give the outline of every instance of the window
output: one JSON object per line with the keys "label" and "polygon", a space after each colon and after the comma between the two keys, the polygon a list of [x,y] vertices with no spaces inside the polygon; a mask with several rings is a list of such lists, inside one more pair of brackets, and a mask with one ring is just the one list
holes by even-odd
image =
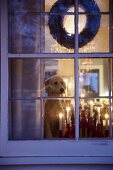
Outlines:
{"label": "window", "polygon": [[[48,154],[53,155],[61,154],[60,149],[63,145],[66,155],[71,155],[68,151],[67,147],[70,146],[73,155],[79,154],[79,152],[75,153],[74,147],[77,148],[76,141],[80,141],[79,145],[83,146],[81,142],[89,141],[91,146],[94,140],[100,142],[101,140],[108,141],[113,138],[113,114],[112,105],[113,101],[112,90],[112,76],[113,72],[112,65],[113,61],[112,48],[112,16],[111,1],[106,0],[84,1],[79,0],[75,1],[45,0],[46,1],[36,0],[28,1],[10,0],[10,2],[3,2],[6,6],[8,10],[8,16],[5,12],[5,20],[2,29],[3,35],[6,37],[2,37],[2,42],[6,42],[8,36],[8,41],[4,47],[2,54],[2,91],[1,98],[3,103],[1,117],[1,137],[3,137],[2,143],[5,140],[4,146],[8,145],[3,152],[3,155],[20,155],[22,150],[16,149],[16,147],[23,149],[25,154],[34,155],[45,155],[45,150],[41,148],[50,146],[51,142],[55,146],[59,146],[59,142],[65,142],[59,148],[58,151],[52,151]],[[29,151],[25,151],[25,148],[29,148],[30,144],[34,147]],[[14,147],[15,149],[14,153],[12,154],[10,148]],[[87,156],[88,151],[84,148],[84,152]],[[39,149],[37,154],[36,148]],[[7,24],[7,28],[5,28],[5,24]],[[8,34],[5,35],[5,30]],[[93,155],[95,152],[93,148]],[[2,13],[4,14],[5,9]]]}

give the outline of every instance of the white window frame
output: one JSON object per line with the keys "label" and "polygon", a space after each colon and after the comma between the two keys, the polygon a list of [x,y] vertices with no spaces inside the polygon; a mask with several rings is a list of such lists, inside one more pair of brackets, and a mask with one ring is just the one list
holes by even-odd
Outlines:
{"label": "white window frame", "polygon": [[[76,139],[74,140],[16,140],[8,140],[8,58],[30,58],[34,57],[45,58],[45,57],[49,58],[53,57],[60,58],[64,57],[65,58],[71,58],[69,57],[75,58],[75,71],[77,75],[78,71],[78,57],[92,57],[92,54],[78,54],[77,51],[78,46],[77,35],[76,36],[76,53],[74,54],[17,54],[8,54],[8,35],[7,10],[7,0],[1,2],[2,9],[1,7],[1,107],[0,138],[0,164],[10,164],[14,162],[19,164],[23,162],[25,164],[63,164],[86,164],[84,163],[91,164],[97,163],[100,164],[113,164],[113,139],[79,139],[79,104],[78,97],[79,99],[78,88],[78,76],[76,78],[75,88],[76,98],[76,107],[75,105],[76,111]],[[105,54],[97,54],[99,53],[93,55],[96,57],[109,57],[113,57],[113,53]],[[76,23],[78,20],[78,15],[76,15]],[[78,6],[78,0],[76,3],[76,9]],[[76,30],[78,31],[77,25]]]}

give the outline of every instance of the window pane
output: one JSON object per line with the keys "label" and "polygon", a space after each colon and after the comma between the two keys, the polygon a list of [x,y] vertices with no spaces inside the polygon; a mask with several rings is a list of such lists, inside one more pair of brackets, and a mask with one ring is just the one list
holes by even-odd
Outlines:
{"label": "window pane", "polygon": [[113,9],[112,7],[112,11],[111,20],[112,22],[110,24],[111,28],[110,26],[111,34],[110,40],[111,50],[110,48],[111,51],[109,52],[113,52]]}
{"label": "window pane", "polygon": [[36,59],[10,59],[9,62],[9,97],[32,97],[30,98],[36,97],[40,95],[40,60]]}
{"label": "window pane", "polygon": [[[83,6],[85,8],[86,7],[89,12],[89,8],[93,10],[93,7],[98,6],[98,7],[101,13],[102,12],[109,12],[109,0],[94,0],[94,4],[91,0],[90,4],[88,0],[88,3],[87,1],[83,1],[79,0],[79,4],[83,4],[81,5],[80,6],[79,11],[80,13],[82,8],[83,10]],[[86,9],[85,10],[86,12]]]}
{"label": "window pane", "polygon": [[9,103],[9,112],[10,110],[9,117],[9,139],[13,140],[18,139],[20,140],[25,139],[41,139],[41,133],[42,131],[41,126],[41,122],[40,105],[40,101],[36,100],[10,100]]}
{"label": "window pane", "polygon": [[21,13],[17,13],[15,14],[11,14],[9,17],[9,52],[12,53],[39,53],[40,51],[41,36],[40,27],[40,23],[41,19],[39,15],[35,14]]}
{"label": "window pane", "polygon": [[[81,53],[89,53],[94,52],[92,53],[99,52],[109,52],[109,16],[107,15],[101,15],[100,26],[98,29],[98,31],[95,35],[96,29],[94,29],[100,25],[97,26],[97,23],[89,21],[91,22],[88,25],[87,21],[88,17],[92,17],[89,15],[88,14],[86,18],[86,15],[79,15],[79,48],[80,46],[79,51]],[[93,21],[95,21],[95,16],[93,16]],[[84,24],[84,29],[83,27]],[[104,40],[106,41],[103,41]]]}
{"label": "window pane", "polygon": [[97,4],[101,12],[109,12],[109,0],[95,0],[95,1]]}
{"label": "window pane", "polygon": [[74,31],[75,33],[74,19],[74,15],[64,15],[66,16],[60,15],[48,15],[50,16],[45,16],[45,52],[48,53],[72,53],[74,52],[75,44]]}
{"label": "window pane", "polygon": [[112,128],[111,126],[112,134],[112,138],[113,136],[113,97],[111,100],[111,118]]}
{"label": "window pane", "polygon": [[[72,5],[69,4],[75,4],[72,2],[74,1],[66,1],[65,3],[61,1],[53,0],[49,1],[51,0],[45,0],[45,10],[46,12],[50,12],[52,7],[55,6],[56,8],[55,9],[57,10],[55,10],[58,14],[60,9],[61,9],[61,7],[65,14],[65,10],[66,10],[68,6],[71,6],[72,8]],[[54,4],[57,2],[57,5]],[[69,9],[68,12],[70,12]],[[74,5],[73,6],[74,7]]]}
{"label": "window pane", "polygon": [[105,59],[99,58],[101,59],[93,58],[84,58],[79,60],[79,93],[80,97],[89,97],[91,98],[101,96],[108,96],[109,94],[109,83],[110,79],[109,70],[110,66],[109,65],[109,59]]}
{"label": "window pane", "polygon": [[8,5],[9,11],[15,12],[13,11],[26,12],[39,12],[41,9],[41,0],[31,0],[33,1],[29,0],[21,0],[23,1],[17,0],[10,0],[9,2],[8,0]]}
{"label": "window pane", "polygon": [[110,137],[109,129],[110,125],[110,121],[109,106],[109,99],[103,98],[101,99],[93,99],[95,100],[89,99],[81,99],[80,102],[80,122],[79,120],[80,126],[80,138],[101,138]]}
{"label": "window pane", "polygon": [[52,59],[48,60],[44,60],[44,70],[45,90],[45,96],[59,97],[64,96],[69,97],[73,97],[74,95],[74,60],[72,59]]}
{"label": "window pane", "polygon": [[44,118],[44,137],[45,139],[60,138],[75,138],[75,117],[74,104],[74,100],[66,99],[59,99],[55,98],[57,99],[46,99],[44,102],[45,106],[44,111],[45,109]]}

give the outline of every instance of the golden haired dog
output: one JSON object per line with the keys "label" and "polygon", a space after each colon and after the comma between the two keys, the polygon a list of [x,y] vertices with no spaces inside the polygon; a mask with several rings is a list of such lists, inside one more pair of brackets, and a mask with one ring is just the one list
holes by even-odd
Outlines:
{"label": "golden haired dog", "polygon": [[[62,121],[62,130],[64,133],[65,127],[64,115],[64,110],[60,99],[47,99],[46,103],[45,101],[45,106],[44,123],[44,136],[46,139],[53,138],[58,138],[59,136],[59,113],[61,113],[63,114]],[[66,86],[64,81],[63,81],[62,77],[61,77],[57,75],[51,77],[45,81],[45,90],[47,91],[48,95],[49,98],[49,96],[52,97],[56,97],[54,98],[62,96],[63,93],[65,93]]]}

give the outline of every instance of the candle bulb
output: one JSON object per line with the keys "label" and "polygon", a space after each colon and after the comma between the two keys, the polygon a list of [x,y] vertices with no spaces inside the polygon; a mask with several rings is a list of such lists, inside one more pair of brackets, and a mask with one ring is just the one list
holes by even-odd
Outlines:
{"label": "candle bulb", "polygon": [[70,116],[70,107],[66,107],[67,119],[67,124],[71,123],[70,122],[69,118]]}
{"label": "candle bulb", "polygon": [[59,130],[62,130],[62,117],[63,117],[62,113],[59,113]]}
{"label": "candle bulb", "polygon": [[106,112],[105,116],[106,122],[106,130],[108,130],[108,120],[109,116]]}

